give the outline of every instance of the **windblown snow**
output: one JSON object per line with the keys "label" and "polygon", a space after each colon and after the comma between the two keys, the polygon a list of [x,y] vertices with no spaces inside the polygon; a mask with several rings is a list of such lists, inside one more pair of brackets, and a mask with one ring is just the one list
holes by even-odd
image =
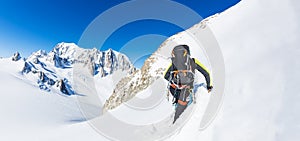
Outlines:
{"label": "windblown snow", "polygon": [[[280,140],[297,141],[300,137],[298,133],[300,126],[299,102],[300,98],[298,84],[300,76],[299,72],[300,68],[298,41],[300,34],[300,20],[298,15],[300,6],[296,0],[274,1],[244,0],[226,11],[189,29],[190,31],[201,32],[200,24],[205,24],[205,28],[210,28],[216,37],[223,54],[226,70],[226,89],[222,107],[214,122],[207,128],[199,131],[199,123],[202,118],[210,96],[202,86],[197,89],[198,101],[186,111],[193,110],[193,114],[183,127],[165,140],[185,140],[196,141],[200,140],[211,141],[237,140],[250,141],[254,140],[263,141],[275,141]],[[34,53],[26,59],[22,58],[17,53],[11,58],[0,58],[0,109],[1,113],[0,120],[0,140],[24,140],[28,141],[67,140],[73,141],[90,140],[109,140],[101,134],[97,133],[83,114],[77,101],[78,97],[90,96],[75,90],[85,87],[86,82],[76,82],[76,86],[72,83],[74,62],[80,62],[88,66],[89,73],[95,83],[95,87],[102,104],[110,98],[122,77],[128,76],[131,82],[136,82],[143,71],[135,70],[126,56],[112,50],[101,52],[95,49],[89,50],[81,49],[74,44],[63,43],[57,45],[51,52],[47,53],[41,50]],[[168,49],[163,47],[171,47],[171,40],[179,44],[192,42],[183,32],[169,38],[160,49],[152,55],[153,62],[145,70],[151,70],[148,75],[154,78],[136,94],[130,95],[129,99],[149,97],[149,91],[160,93],[166,90],[156,91],[152,87],[165,87],[167,82],[159,78],[168,61],[160,56],[168,56]],[[127,123],[142,125],[148,124],[172,117],[173,107],[164,99],[157,108],[143,112],[133,111],[120,102],[108,113]],[[149,140],[159,137],[171,129],[167,120],[165,123],[151,129],[151,134],[135,133],[136,139]],[[203,56],[204,52],[196,47],[192,46],[191,53],[210,68],[208,60]],[[198,83],[204,83],[202,76],[198,74]],[[75,54],[77,49],[82,53],[79,58]],[[155,61],[164,60],[161,65]],[[159,127],[167,129],[159,132]],[[116,132],[120,129],[110,129]],[[132,76],[126,74],[139,74]],[[125,137],[118,140],[126,140]],[[126,133],[119,133],[123,136]],[[117,98],[112,98],[118,102]],[[159,115],[154,117],[150,115]]]}

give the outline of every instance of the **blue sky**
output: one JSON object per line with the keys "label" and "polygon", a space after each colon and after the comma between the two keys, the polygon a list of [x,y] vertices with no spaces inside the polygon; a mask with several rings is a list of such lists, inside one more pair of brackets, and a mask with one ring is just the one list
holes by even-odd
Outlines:
{"label": "blue sky", "polygon": [[[0,0],[0,57],[10,57],[15,51],[19,51],[25,57],[26,57],[33,52],[41,49],[49,51],[59,42],[71,42],[78,43],[79,39],[86,28],[96,17],[105,11],[125,1],[126,0],[41,0]],[[157,20],[143,20],[130,23],[115,31],[105,42],[101,49],[102,50],[110,48],[115,50],[119,50],[131,40],[137,37],[150,34],[163,35],[152,40],[145,38],[145,46],[140,45],[140,48],[147,48],[150,52],[168,37],[181,31],[184,29],[172,24]],[[240,1],[238,0],[176,0],[176,2],[180,3],[190,8],[195,11],[204,18],[214,14],[225,10]],[[190,22],[190,27],[196,23]]]}

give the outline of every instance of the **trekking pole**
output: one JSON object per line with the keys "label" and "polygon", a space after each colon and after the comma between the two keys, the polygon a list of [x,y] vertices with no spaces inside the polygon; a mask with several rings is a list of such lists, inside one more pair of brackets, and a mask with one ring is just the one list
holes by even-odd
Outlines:
{"label": "trekking pole", "polygon": [[169,91],[167,89],[167,101],[169,101]]}
{"label": "trekking pole", "polygon": [[169,81],[167,86],[166,93],[166,98],[168,102],[169,100]]}
{"label": "trekking pole", "polygon": [[192,90],[193,103],[196,104],[196,93],[194,93],[194,87]]}
{"label": "trekking pole", "polygon": [[169,95],[170,91],[169,93],[170,88],[170,84],[172,72],[171,71],[169,78],[167,89],[167,99],[169,102]]}

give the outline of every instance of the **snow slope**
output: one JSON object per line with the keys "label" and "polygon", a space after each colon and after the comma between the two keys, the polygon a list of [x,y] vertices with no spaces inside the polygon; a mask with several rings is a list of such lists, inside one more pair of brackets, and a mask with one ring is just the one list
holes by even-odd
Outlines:
{"label": "snow slope", "polygon": [[300,6],[298,1],[294,0],[289,0],[285,1],[279,0],[272,1],[244,0],[238,4],[211,20],[208,25],[212,30],[216,37],[224,55],[226,70],[226,90],[222,108],[214,124],[206,130],[190,136],[191,140],[203,140],[226,141],[238,140],[249,141],[286,141],[284,140],[294,141],[299,140],[300,136],[297,132],[300,130],[300,106],[299,102],[300,98],[299,92],[300,88],[297,84],[299,81],[300,76],[299,72],[300,66],[299,58],[300,54],[298,39],[300,38],[299,27],[300,24],[299,13]]}
{"label": "snow slope", "polygon": [[1,98],[0,101],[1,104],[0,109],[1,112],[0,121],[1,126],[0,131],[0,140],[29,140],[33,141],[48,140],[61,140],[61,137],[67,135],[69,140],[78,140],[80,139],[72,134],[81,132],[86,129],[86,133],[82,135],[88,137],[93,131],[86,125],[80,125],[80,122],[85,120],[80,111],[75,100],[75,97],[67,97],[59,95],[55,93],[43,91],[21,79],[20,74],[17,70],[21,70],[23,63],[21,62],[12,62],[11,59],[0,59],[0,91]]}
{"label": "snow slope", "polygon": [[[300,138],[298,133],[300,126],[299,102],[300,98],[298,85],[300,64],[298,60],[300,53],[298,46],[300,20],[298,14],[300,10],[299,2],[295,0],[282,1],[278,0],[268,0],[264,1],[254,0],[244,0],[235,6],[207,22],[207,26],[212,30],[222,50],[226,67],[226,90],[222,108],[214,122],[204,130],[199,130],[199,123],[204,113],[205,103],[209,97],[201,87],[199,92],[200,100],[194,108],[195,112],[183,128],[166,140],[185,140],[196,141],[200,140],[227,141],[237,140],[250,141],[254,140],[263,141],[280,141],[284,140],[295,141]],[[59,95],[54,92],[47,93],[21,80],[19,72],[22,68],[20,61],[14,62],[9,59],[0,59],[0,109],[1,113],[0,120],[0,140],[68,140],[76,141],[83,140],[107,140],[90,126],[96,119],[86,122],[76,102],[76,96],[67,97]],[[134,116],[130,115],[130,111],[123,104],[109,113],[130,124],[144,124],[159,121],[158,117],[150,118],[147,114]],[[165,124],[149,129],[154,134],[135,134],[137,139],[150,140],[170,130]],[[111,130],[124,137],[124,133],[118,133],[122,129],[112,128]],[[171,107],[158,108],[163,112],[155,113],[165,115],[165,110]],[[143,98],[148,93],[140,93],[139,97]],[[168,130],[164,131],[155,130],[161,127]],[[204,58],[199,58],[202,62],[207,63]],[[138,119],[148,117],[148,121]],[[104,91],[110,92],[113,90],[109,88]],[[179,42],[191,42],[186,39]],[[102,123],[109,125],[115,123]],[[163,102],[164,106],[169,104]],[[127,133],[131,133],[129,129]]]}

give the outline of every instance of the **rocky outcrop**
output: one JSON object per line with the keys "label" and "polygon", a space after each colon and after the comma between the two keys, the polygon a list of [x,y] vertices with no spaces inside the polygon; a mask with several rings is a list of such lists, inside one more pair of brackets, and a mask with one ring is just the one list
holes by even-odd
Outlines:
{"label": "rocky outcrop", "polygon": [[12,61],[17,61],[21,59],[21,56],[19,52],[18,52],[14,53],[14,55],[12,57]]}
{"label": "rocky outcrop", "polygon": [[133,73],[130,75],[121,79],[115,87],[111,96],[105,103],[103,109],[104,112],[108,110],[114,109],[116,107],[129,100],[133,97],[139,92],[146,89],[149,86],[156,80],[162,76],[165,69],[163,68],[159,68],[153,67],[153,64],[157,62],[158,61],[154,54],[145,61],[145,63],[141,69],[142,70],[137,70]]}
{"label": "rocky outcrop", "polygon": [[71,88],[70,85],[69,86],[66,79],[63,80],[61,79],[56,82],[56,87],[58,87],[61,92],[67,95],[71,95],[75,93],[74,92]]}

